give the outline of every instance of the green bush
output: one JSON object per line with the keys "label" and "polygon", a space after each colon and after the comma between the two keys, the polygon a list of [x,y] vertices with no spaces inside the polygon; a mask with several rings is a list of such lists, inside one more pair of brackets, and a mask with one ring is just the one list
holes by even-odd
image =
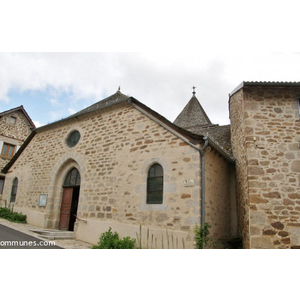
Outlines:
{"label": "green bush", "polygon": [[125,237],[122,239],[120,239],[118,233],[116,232],[112,232],[111,226],[110,228],[109,226],[109,230],[101,234],[100,238],[99,239],[98,245],[92,247],[92,249],[133,249],[136,240],[129,237]]}
{"label": "green bush", "polygon": [[0,218],[6,219],[12,222],[19,223],[27,223],[26,220],[26,215],[24,215],[21,213],[14,212],[11,210],[7,208],[0,208]]}
{"label": "green bush", "polygon": [[209,235],[209,228],[211,228],[211,225],[207,223],[205,223],[205,224],[199,227],[200,226],[196,225],[194,230],[195,234],[194,241],[195,239],[195,249],[202,249],[206,246],[211,246],[215,245],[213,238],[211,238],[207,235]]}

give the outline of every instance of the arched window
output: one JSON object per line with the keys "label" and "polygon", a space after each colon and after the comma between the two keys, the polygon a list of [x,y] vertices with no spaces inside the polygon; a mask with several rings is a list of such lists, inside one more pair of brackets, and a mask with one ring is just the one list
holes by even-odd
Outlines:
{"label": "arched window", "polygon": [[156,163],[149,168],[147,180],[147,204],[162,204],[163,202],[163,169],[160,165]]}
{"label": "arched window", "polygon": [[11,197],[10,202],[15,202],[16,197],[17,193],[18,184],[18,180],[16,177],[13,182],[12,190],[11,193]]}
{"label": "arched window", "polygon": [[65,181],[64,182],[63,186],[80,186],[80,182],[81,180],[79,171],[75,168],[72,168],[74,169],[71,169],[66,177]]}

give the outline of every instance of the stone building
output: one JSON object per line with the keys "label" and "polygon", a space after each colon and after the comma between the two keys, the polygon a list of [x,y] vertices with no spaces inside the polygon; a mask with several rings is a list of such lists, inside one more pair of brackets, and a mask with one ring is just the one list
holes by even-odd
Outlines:
{"label": "stone building", "polygon": [[5,174],[1,172],[1,171],[5,166],[11,159],[30,134],[35,127],[35,126],[31,119],[25,110],[23,106],[20,106],[0,113],[0,174],[0,202],[3,189],[5,178]]}
{"label": "stone building", "polygon": [[124,95],[119,91],[113,95],[67,118],[33,130],[18,152],[1,171],[7,175],[2,200],[14,204],[15,210],[26,214],[30,223],[40,227],[73,231],[78,239],[96,244],[101,233],[111,227],[122,235],[135,238],[142,233],[143,247],[156,248],[193,248],[194,226],[204,221],[212,225],[211,234],[217,243],[216,247],[228,247],[227,241],[241,236],[244,248],[300,248],[300,83],[260,82],[243,82],[229,95],[229,110],[231,125],[221,126],[212,123],[193,92],[193,96],[173,123],[134,98]]}
{"label": "stone building", "polygon": [[[9,202],[14,202],[14,210],[26,214],[28,222],[42,228],[74,231],[76,238],[94,244],[98,241],[100,234],[110,227],[121,235],[135,238],[142,233],[143,247],[156,248],[193,248],[194,226],[204,220],[212,225],[211,234],[220,248],[225,240],[235,237],[237,233],[237,223],[235,189],[235,169],[231,151],[229,127],[211,124],[199,102],[194,95],[174,124],[132,97],[127,96],[118,91],[115,94],[65,119],[35,129],[14,157],[3,170],[7,177],[3,197]],[[10,196],[16,180],[18,181],[17,192],[14,198]],[[182,123],[184,117],[189,122]]]}
{"label": "stone building", "polygon": [[230,94],[229,105],[231,124],[232,150],[236,162],[239,234],[243,239],[245,248],[300,248],[300,122],[299,113],[300,83],[264,82],[243,82]]}

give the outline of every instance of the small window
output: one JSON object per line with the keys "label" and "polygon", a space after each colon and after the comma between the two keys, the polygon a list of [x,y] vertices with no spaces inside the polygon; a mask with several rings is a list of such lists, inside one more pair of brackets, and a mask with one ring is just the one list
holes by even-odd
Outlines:
{"label": "small window", "polygon": [[8,123],[11,123],[9,124],[15,125],[16,123],[16,117],[10,116],[12,117],[8,118]]}
{"label": "small window", "polygon": [[298,97],[297,101],[298,99],[298,107],[299,119],[300,117],[300,97]]}
{"label": "small window", "polygon": [[1,155],[6,157],[11,158],[14,154],[16,146],[5,143],[4,143],[1,153]]}
{"label": "small window", "polygon": [[73,147],[77,144],[80,138],[80,134],[79,131],[76,130],[72,132],[71,133],[67,139],[67,142],[68,146],[72,148]]}
{"label": "small window", "polygon": [[18,185],[18,180],[16,177],[13,182],[12,190],[11,193],[11,197],[10,202],[15,202],[17,193]]}
{"label": "small window", "polygon": [[162,204],[163,202],[163,168],[158,164],[154,164],[149,168],[147,180],[147,204]]}

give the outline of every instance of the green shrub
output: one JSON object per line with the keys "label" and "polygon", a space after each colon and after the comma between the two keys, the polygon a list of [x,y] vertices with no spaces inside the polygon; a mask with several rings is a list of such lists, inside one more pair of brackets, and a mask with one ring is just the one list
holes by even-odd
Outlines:
{"label": "green shrub", "polygon": [[110,228],[109,226],[109,230],[101,234],[100,238],[99,239],[98,245],[92,247],[92,249],[133,249],[136,240],[129,237],[125,237],[122,239],[120,239],[118,233],[116,232],[112,232],[111,226]]}
{"label": "green shrub", "polygon": [[209,233],[209,228],[211,228],[211,225],[207,223],[206,223],[200,227],[197,225],[196,225],[194,230],[195,234],[194,241],[195,239],[195,249],[202,249],[206,246],[211,246],[215,245],[214,241],[212,238],[208,237]]}
{"label": "green shrub", "polygon": [[0,218],[6,219],[12,222],[19,223],[27,223],[26,220],[26,215],[24,215],[21,213],[14,212],[11,210],[7,208],[0,208]]}

